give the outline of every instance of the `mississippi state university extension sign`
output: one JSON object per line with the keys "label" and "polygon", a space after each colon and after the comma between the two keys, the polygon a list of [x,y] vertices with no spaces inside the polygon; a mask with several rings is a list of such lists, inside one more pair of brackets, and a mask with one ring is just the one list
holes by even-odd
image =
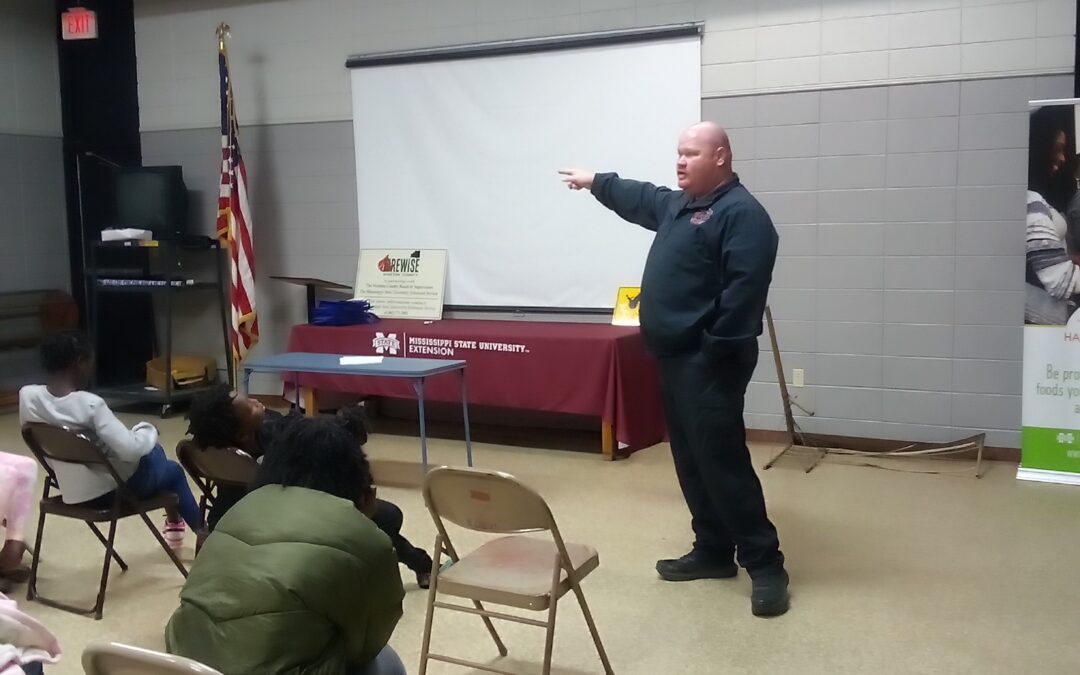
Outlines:
{"label": "mississippi state university extension sign", "polygon": [[404,333],[386,332],[376,331],[372,340],[372,351],[377,355],[425,358],[463,358],[465,352],[498,352],[506,354],[529,354],[530,350],[527,344],[440,337],[427,335],[421,336],[410,336]]}

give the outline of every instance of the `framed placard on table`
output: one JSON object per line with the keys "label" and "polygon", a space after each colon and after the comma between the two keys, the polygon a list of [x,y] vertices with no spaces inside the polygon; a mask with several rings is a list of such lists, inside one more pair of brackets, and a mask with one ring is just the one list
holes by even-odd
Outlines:
{"label": "framed placard on table", "polygon": [[446,250],[430,249],[362,249],[359,254],[354,296],[370,302],[374,313],[383,318],[438,320],[442,318],[448,255]]}

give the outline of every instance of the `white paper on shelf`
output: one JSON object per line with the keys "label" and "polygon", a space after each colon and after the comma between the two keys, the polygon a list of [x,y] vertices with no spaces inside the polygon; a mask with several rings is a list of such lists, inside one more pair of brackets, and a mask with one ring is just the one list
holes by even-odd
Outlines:
{"label": "white paper on shelf", "polygon": [[339,365],[362,365],[379,364],[383,362],[384,357],[380,356],[341,356],[339,360]]}
{"label": "white paper on shelf", "polygon": [[125,229],[106,229],[101,231],[101,241],[139,240],[153,240],[153,231],[133,228],[127,228]]}

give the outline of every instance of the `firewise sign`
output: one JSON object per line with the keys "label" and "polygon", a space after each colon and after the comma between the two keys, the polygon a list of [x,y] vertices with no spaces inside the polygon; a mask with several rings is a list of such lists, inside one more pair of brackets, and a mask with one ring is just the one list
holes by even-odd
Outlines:
{"label": "firewise sign", "polygon": [[380,317],[437,320],[442,318],[447,266],[447,251],[426,249],[362,249],[359,255],[354,295],[371,303],[372,311]]}

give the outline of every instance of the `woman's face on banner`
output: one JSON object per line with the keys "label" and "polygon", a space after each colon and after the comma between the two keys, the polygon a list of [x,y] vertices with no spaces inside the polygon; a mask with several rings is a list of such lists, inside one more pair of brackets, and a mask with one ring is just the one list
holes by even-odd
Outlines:
{"label": "woman's face on banner", "polygon": [[1055,137],[1054,142],[1051,148],[1050,159],[1050,172],[1052,176],[1065,164],[1066,135],[1064,131],[1059,131]]}

